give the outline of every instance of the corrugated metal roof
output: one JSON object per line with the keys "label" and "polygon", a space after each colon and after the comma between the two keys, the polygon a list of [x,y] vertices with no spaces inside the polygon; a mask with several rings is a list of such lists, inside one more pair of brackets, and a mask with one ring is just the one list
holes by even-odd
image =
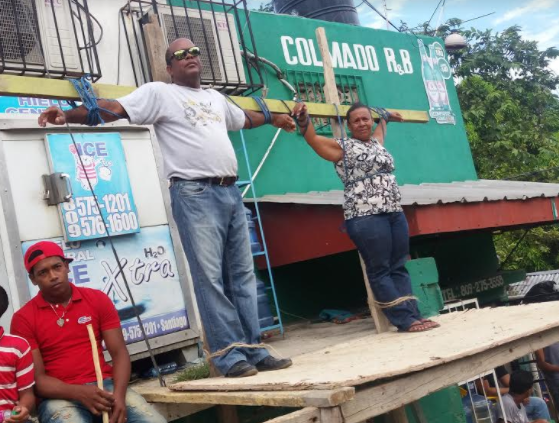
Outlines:
{"label": "corrugated metal roof", "polygon": [[507,287],[507,292],[510,300],[514,300],[523,298],[528,292],[532,287],[538,283],[546,281],[554,281],[559,285],[559,269],[554,270],[530,273],[526,275],[526,280],[512,284]]}
{"label": "corrugated metal roof", "polygon": [[[477,180],[471,181],[444,183],[427,183],[416,185],[407,184],[400,187],[402,195],[402,205],[406,206],[417,205],[425,205],[455,203],[470,203],[487,201],[514,200],[523,200],[541,197],[559,197],[559,184],[496,180]],[[288,193],[281,195],[268,195],[258,198],[259,202],[329,205],[343,205],[343,191],[337,190],[320,192],[316,191],[305,193]]]}

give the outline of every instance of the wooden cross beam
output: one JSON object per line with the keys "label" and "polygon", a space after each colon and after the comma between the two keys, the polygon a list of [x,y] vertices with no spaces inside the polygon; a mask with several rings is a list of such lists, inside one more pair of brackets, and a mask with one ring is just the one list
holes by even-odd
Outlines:
{"label": "wooden cross beam", "polygon": [[[0,74],[0,96],[14,96],[79,101],[80,99],[72,84],[66,80]],[[93,84],[95,93],[98,98],[115,99],[122,97],[134,91],[137,87],[103,84]],[[338,117],[335,108],[332,104],[314,103],[307,103],[309,114],[314,117],[333,118]],[[427,123],[429,119],[428,113],[424,111],[386,109],[392,112],[399,112],[404,118],[406,122],[417,123]],[[288,113],[287,107],[291,111],[296,103],[290,100],[284,101],[272,99],[265,99],[266,104],[272,113]],[[261,111],[255,100],[249,97],[231,96],[232,100],[244,109],[256,111]],[[350,106],[341,106],[339,108],[340,115],[345,116]],[[378,120],[378,115],[372,111],[372,117]]]}

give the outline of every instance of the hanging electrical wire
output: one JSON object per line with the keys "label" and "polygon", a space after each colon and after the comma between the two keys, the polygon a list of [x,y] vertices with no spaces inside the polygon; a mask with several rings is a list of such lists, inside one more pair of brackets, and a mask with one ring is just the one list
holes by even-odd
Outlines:
{"label": "hanging electrical wire", "polygon": [[389,24],[399,32],[401,32],[400,28],[399,28],[395,25],[384,15],[375,7],[367,0],[363,0],[364,5],[365,4],[374,11]]}
{"label": "hanging electrical wire", "polygon": [[[104,31],[103,27],[97,18],[86,8],[80,3],[76,0],[70,0],[74,5],[82,10],[87,17],[88,18],[95,22],[98,27],[100,32],[98,40],[94,40],[87,45],[86,40],[84,40],[84,46],[78,48],[82,50],[85,49],[90,49],[98,45],[101,41],[104,35]],[[80,23],[83,27],[84,23],[82,19],[80,14],[73,11],[71,12],[74,16]]]}

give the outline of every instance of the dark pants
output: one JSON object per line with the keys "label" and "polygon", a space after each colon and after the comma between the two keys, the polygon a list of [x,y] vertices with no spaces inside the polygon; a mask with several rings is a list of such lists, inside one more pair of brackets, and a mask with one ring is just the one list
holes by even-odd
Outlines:
{"label": "dark pants", "polygon": [[[370,285],[375,297],[376,301],[386,303],[391,302],[399,298],[412,295],[411,281],[405,266],[409,253],[409,237],[407,221],[403,212],[396,212],[354,218],[346,221],[347,232],[357,247],[364,261]],[[389,321],[400,330],[407,330],[413,322],[421,318],[416,301],[412,300],[383,310]]]}

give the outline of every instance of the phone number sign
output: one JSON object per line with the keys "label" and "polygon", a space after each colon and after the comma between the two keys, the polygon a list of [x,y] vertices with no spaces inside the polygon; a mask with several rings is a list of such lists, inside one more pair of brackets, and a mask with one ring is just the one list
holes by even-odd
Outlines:
{"label": "phone number sign", "polygon": [[124,152],[119,133],[74,134],[75,144],[69,134],[48,134],[46,138],[47,148],[50,154],[51,168],[53,172],[59,172],[69,175],[70,184],[72,189],[72,199],[59,206],[66,242],[87,240],[101,238],[107,235],[121,235],[141,232],[138,217],[130,185]]}

